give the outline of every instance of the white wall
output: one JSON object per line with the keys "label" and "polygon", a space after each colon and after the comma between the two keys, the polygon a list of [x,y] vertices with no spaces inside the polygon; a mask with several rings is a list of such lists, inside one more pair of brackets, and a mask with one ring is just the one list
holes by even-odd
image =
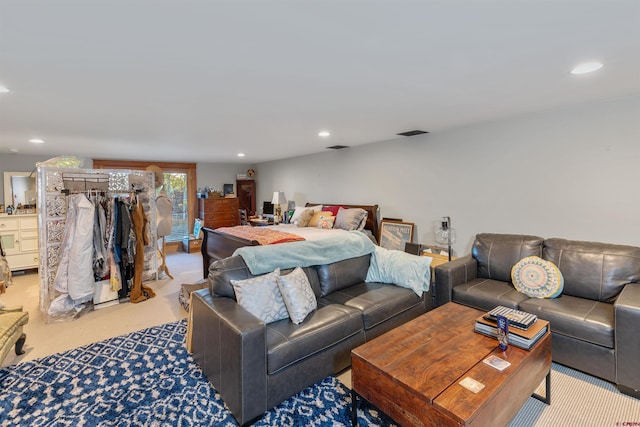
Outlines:
{"label": "white wall", "polygon": [[414,137],[394,140],[336,151],[259,164],[256,169],[261,183],[257,199],[267,199],[274,189],[281,190],[299,205],[308,201],[345,203],[380,204],[380,217],[399,217],[416,224],[414,240],[420,243],[434,243],[433,232],[442,216],[450,216],[459,236],[453,249],[460,255],[469,253],[476,232],[514,233],[635,245],[640,245],[640,96],[619,99],[534,114]]}
{"label": "white wall", "polygon": [[236,190],[236,180],[237,174],[244,174],[249,168],[253,168],[254,166],[250,164],[234,164],[212,163],[197,163],[196,167],[197,183],[198,188],[210,187],[221,192],[223,189],[223,184],[234,184],[234,193]]}
{"label": "white wall", "polygon": [[[0,189],[4,189],[4,183],[3,172],[32,172],[36,167],[36,163],[45,161],[53,157],[49,155],[41,156],[28,155],[12,154],[0,154]],[[0,191],[0,203],[5,204],[4,199],[4,191]]]}

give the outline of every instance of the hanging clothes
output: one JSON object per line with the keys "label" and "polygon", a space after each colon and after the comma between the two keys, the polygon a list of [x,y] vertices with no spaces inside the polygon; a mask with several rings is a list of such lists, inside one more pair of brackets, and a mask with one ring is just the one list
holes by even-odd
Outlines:
{"label": "hanging clothes", "polygon": [[103,195],[93,195],[91,199],[95,207],[95,214],[93,232],[93,247],[94,245],[93,260],[94,274],[96,281],[99,281],[106,277],[109,273],[109,267],[107,243],[109,242],[105,239],[106,233],[107,222],[105,210],[105,199]]}
{"label": "hanging clothes", "polygon": [[136,203],[131,216],[133,222],[136,238],[136,242],[134,262],[134,276],[130,296],[130,301],[134,303],[140,302],[155,296],[155,292],[149,287],[142,284],[142,275],[144,268],[144,246],[149,245],[149,240],[147,234],[147,226],[148,222],[141,203]]}
{"label": "hanging clothes", "polygon": [[129,295],[130,289],[129,281],[133,276],[133,259],[131,251],[130,243],[132,232],[132,224],[129,209],[129,199],[118,198],[116,204],[116,217],[115,228],[114,251],[114,258],[120,269],[121,287],[119,291],[119,296],[122,300]]}
{"label": "hanging clothes", "polygon": [[84,194],[74,194],[69,197],[69,204],[63,239],[60,250],[61,256],[56,275],[52,287],[63,294],[53,301],[49,311],[54,310],[53,314],[57,313],[57,308],[64,311],[70,306],[77,307],[93,298],[95,286],[92,257],[88,256],[93,250],[93,230],[95,214],[93,205]]}

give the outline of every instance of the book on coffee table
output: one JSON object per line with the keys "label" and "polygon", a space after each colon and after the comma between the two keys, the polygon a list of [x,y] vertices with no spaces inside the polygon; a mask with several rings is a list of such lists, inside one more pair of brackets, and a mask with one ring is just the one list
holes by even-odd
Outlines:
{"label": "book on coffee table", "polygon": [[[512,345],[527,350],[531,349],[537,342],[549,329],[549,322],[544,320],[538,319],[528,330],[512,329],[509,330],[508,342]],[[498,334],[497,325],[495,321],[488,319],[483,315],[476,320],[474,331],[497,339]]]}
{"label": "book on coffee table", "polygon": [[492,320],[496,320],[499,315],[506,317],[509,321],[509,325],[519,329],[528,330],[537,320],[537,315],[503,306],[497,306],[486,314],[485,318]]}

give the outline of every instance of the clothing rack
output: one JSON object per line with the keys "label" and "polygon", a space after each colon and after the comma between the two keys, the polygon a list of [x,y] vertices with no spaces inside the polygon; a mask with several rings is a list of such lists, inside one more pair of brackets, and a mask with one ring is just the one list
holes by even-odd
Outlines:
{"label": "clothing rack", "polygon": [[[46,323],[72,320],[85,311],[77,312],[77,308],[66,310],[48,311],[54,300],[64,294],[53,287],[61,260],[64,255],[62,246],[69,206],[72,200],[72,195],[84,195],[91,200],[95,197],[103,197],[107,200],[124,199],[128,198],[142,208],[149,224],[155,224],[156,218],[154,176],[152,172],[136,170],[91,169],[46,167],[37,167],[38,205],[42,207],[38,212],[38,225],[43,234],[39,240],[40,262],[40,309]],[[158,263],[159,257],[156,245],[146,245],[138,253],[143,255],[138,265],[143,266],[137,271],[142,273],[142,282],[158,280]],[[94,308],[109,306],[102,303],[114,295],[100,295],[98,299],[94,294]],[[155,226],[145,231],[151,242],[157,242]],[[109,288],[109,283],[101,285],[104,289]],[[96,290],[99,286],[103,281],[96,281]]]}

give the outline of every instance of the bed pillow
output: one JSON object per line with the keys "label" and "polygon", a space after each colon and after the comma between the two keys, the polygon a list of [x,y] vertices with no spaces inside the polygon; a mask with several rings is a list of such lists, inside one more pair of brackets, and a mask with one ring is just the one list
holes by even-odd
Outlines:
{"label": "bed pillow", "polygon": [[302,268],[297,267],[290,273],[286,275],[277,277],[277,283],[287,309],[289,316],[294,324],[301,324],[310,313],[317,308],[317,301],[308,279]]}
{"label": "bed pillow", "polygon": [[336,216],[339,209],[341,208],[346,209],[346,207],[338,205],[334,205],[336,206],[323,206],[322,211],[324,211],[331,212],[333,216]]}
{"label": "bed pillow", "polygon": [[269,323],[288,318],[288,312],[281,293],[279,289],[277,279],[281,272],[277,268],[274,272],[248,279],[242,280],[230,280],[234,290],[237,302],[245,309],[265,323]]}
{"label": "bed pillow", "polygon": [[312,209],[315,213],[322,210],[322,205],[315,205],[317,206],[302,207],[304,206],[296,207],[292,216],[290,220],[291,223],[295,223],[299,218],[302,213],[308,209]]}
{"label": "bed pillow", "polygon": [[318,227],[319,223],[322,219],[331,217],[332,216],[329,212],[325,211],[321,211],[319,212],[315,212],[309,222],[307,226],[310,227]]}
{"label": "bed pillow", "polygon": [[334,225],[335,221],[335,216],[331,216],[327,215],[328,216],[323,216],[319,222],[317,227],[323,229],[332,229]]}
{"label": "bed pillow", "polygon": [[390,250],[377,246],[372,254],[371,261],[366,278],[366,282],[372,282],[393,284],[413,290],[421,298],[423,291],[429,291],[431,257],[423,256],[419,256],[396,250]]}
{"label": "bed pillow", "polygon": [[307,227],[315,212],[311,209],[306,209],[300,216],[297,221],[297,226],[300,227]]}
{"label": "bed pillow", "polygon": [[513,284],[516,290],[530,297],[537,298],[554,298],[560,295],[563,291],[564,281],[562,274],[559,269],[553,262],[545,260],[536,256],[530,256],[522,259],[514,265],[511,271],[511,276]]}
{"label": "bed pillow", "polygon": [[344,229],[348,231],[355,230],[363,230],[366,223],[367,211],[363,209],[359,208],[352,208],[346,209],[342,208],[338,210],[335,221],[334,228]]}

